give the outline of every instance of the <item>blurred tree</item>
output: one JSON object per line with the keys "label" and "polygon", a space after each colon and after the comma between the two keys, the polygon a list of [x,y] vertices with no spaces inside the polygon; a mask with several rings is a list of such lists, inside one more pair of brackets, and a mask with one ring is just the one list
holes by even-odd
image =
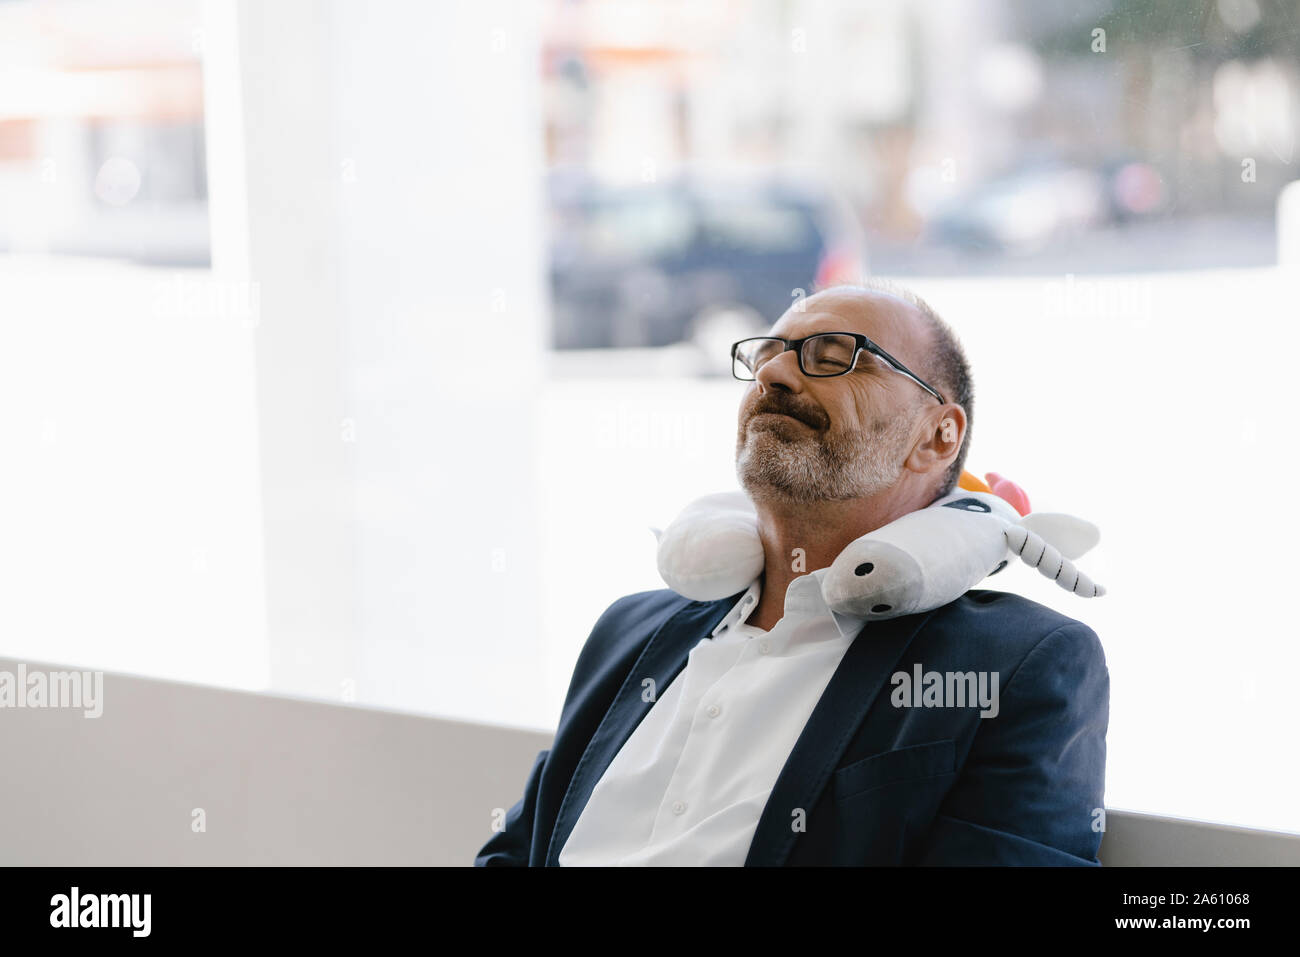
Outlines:
{"label": "blurred tree", "polygon": [[1176,3],[1163,0],[1096,0],[1080,3],[1044,3],[1039,0],[1010,0],[1010,9],[1021,36],[1046,58],[1093,55],[1092,30],[1099,27],[1106,31],[1107,52],[1118,53],[1138,48],[1149,54],[1183,49],[1198,61],[1219,63],[1234,59],[1252,60],[1272,56],[1300,58],[1300,0],[1190,0]]}

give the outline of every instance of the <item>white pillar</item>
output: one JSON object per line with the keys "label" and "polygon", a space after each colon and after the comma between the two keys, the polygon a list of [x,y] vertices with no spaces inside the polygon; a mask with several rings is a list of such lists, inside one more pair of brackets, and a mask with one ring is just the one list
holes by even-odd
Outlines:
{"label": "white pillar", "polygon": [[494,720],[544,699],[531,421],[547,327],[538,25],[531,5],[500,2],[370,4],[359,0],[241,0],[235,5],[244,162],[223,197],[240,208],[214,214],[214,265],[242,259],[260,292],[257,356],[267,617],[272,686],[277,691],[415,709]]}

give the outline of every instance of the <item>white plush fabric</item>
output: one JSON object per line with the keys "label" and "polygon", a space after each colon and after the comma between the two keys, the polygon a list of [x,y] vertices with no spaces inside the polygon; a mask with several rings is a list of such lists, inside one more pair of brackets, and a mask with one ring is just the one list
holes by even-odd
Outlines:
{"label": "white plush fabric", "polygon": [[689,504],[659,536],[658,569],[668,587],[685,597],[701,601],[708,601],[727,597],[747,587],[764,569],[765,557],[757,529],[756,511],[746,493],[738,491],[707,495]]}
{"label": "white plush fabric", "polygon": [[[928,507],[914,511],[849,543],[822,577],[823,597],[832,612],[876,620],[931,610],[954,600],[1017,557],[1063,587],[1086,598],[1105,593],[1071,562],[1096,544],[1100,533],[1094,525],[1070,515],[1032,512],[1023,518],[1008,502],[994,494],[957,489]],[[658,532],[658,571],[668,587],[687,598],[704,602],[728,597],[746,588],[764,569],[764,557],[754,507],[747,494],[739,490],[703,496],[688,505],[662,533]]]}

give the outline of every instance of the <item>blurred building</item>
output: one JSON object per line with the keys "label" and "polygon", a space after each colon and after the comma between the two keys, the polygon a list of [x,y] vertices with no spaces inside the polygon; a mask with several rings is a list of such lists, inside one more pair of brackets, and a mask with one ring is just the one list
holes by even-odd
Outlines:
{"label": "blurred building", "polygon": [[868,227],[885,241],[927,240],[925,222],[955,201],[992,207],[1016,221],[989,227],[1011,233],[1034,230],[1035,190],[1078,194],[1040,227],[1098,228],[1162,213],[1270,217],[1278,189],[1293,175],[1300,92],[1294,31],[1285,29],[1296,3],[1263,8],[1255,0],[1221,0],[1192,17],[1140,0],[1090,0],[1081,4],[1029,3],[1026,0],[550,0],[543,49],[547,154],[555,170],[580,169],[607,182],[650,182],[685,168],[797,171],[849,198]]}
{"label": "blurred building", "polygon": [[0,252],[68,254],[119,257],[150,263],[207,265],[209,256],[203,105],[201,10],[197,0],[81,0],[57,3],[8,3],[0,6]]}

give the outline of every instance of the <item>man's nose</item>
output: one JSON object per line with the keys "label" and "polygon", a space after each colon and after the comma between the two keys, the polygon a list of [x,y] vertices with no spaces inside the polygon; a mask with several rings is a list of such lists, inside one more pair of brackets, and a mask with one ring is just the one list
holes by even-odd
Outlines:
{"label": "man's nose", "polygon": [[803,377],[799,367],[797,353],[793,350],[788,350],[763,363],[754,375],[760,387],[760,391],[781,390],[792,392],[800,392],[803,388]]}

